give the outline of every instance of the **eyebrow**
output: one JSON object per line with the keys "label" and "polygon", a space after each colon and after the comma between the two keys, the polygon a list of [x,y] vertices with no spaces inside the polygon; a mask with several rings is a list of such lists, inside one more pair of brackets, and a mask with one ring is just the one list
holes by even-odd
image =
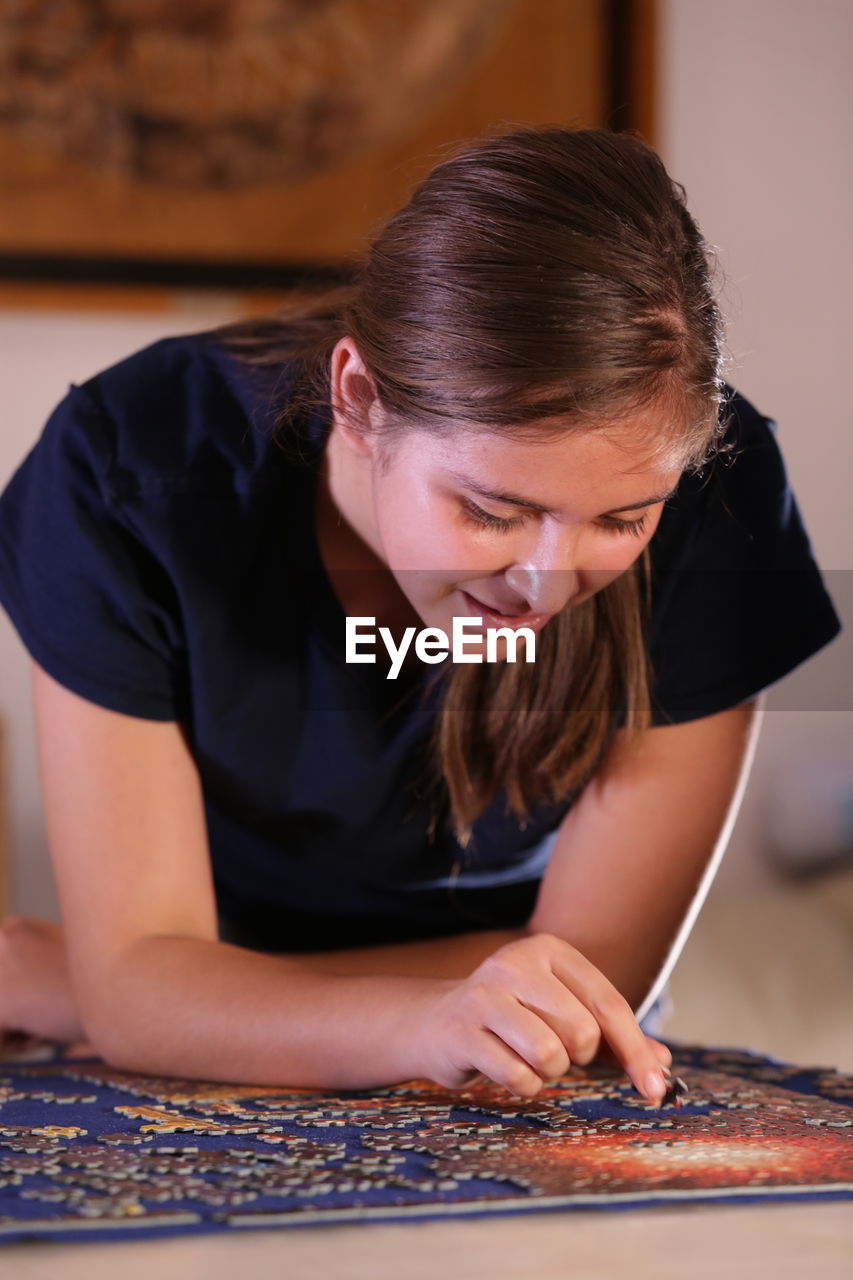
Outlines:
{"label": "eyebrow", "polygon": [[[492,491],[480,486],[460,473],[452,470],[450,474],[454,479],[480,496],[496,501],[535,510],[547,514],[554,514],[554,509],[514,494]],[[606,515],[635,510],[666,501],[675,494],[678,486],[674,486],[669,491],[612,509],[602,514]]]}

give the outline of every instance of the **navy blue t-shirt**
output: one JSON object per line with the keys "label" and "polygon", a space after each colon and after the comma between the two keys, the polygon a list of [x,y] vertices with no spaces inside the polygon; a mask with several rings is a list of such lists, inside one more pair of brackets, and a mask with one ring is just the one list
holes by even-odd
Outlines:
{"label": "navy blue t-shirt", "polygon": [[[530,858],[572,803],[541,806],[523,827],[500,795],[473,826],[474,839],[453,892],[446,885],[461,849],[446,825],[429,834],[432,799],[421,783],[434,713],[433,666],[391,682],[381,666],[346,665],[342,643],[344,613],[323,566],[315,535],[313,494],[327,423],[318,416],[298,455],[281,451],[269,434],[287,385],[287,369],[251,370],[224,351],[211,332],[160,340],[69,391],[0,497],[0,599],[31,655],[52,677],[87,700],[130,716],[183,723],[201,778],[220,918],[234,941],[282,951],[324,949],[522,924],[533,908],[539,881]],[[689,721],[738,704],[778,680],[837,635],[840,623],[813,559],[770,422],[733,394],[728,432],[738,447],[699,475],[684,475],[652,539],[653,599],[650,632],[655,724]]]}

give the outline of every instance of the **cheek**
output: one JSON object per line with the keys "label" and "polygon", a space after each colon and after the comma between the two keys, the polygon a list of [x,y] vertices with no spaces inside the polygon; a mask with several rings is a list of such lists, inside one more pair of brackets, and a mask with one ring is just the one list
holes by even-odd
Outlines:
{"label": "cheek", "polygon": [[599,590],[627,571],[639,554],[633,547],[627,548],[622,545],[610,546],[592,545],[581,558],[578,568],[586,586]]}
{"label": "cheek", "polygon": [[392,477],[374,491],[374,511],[377,529],[390,567],[418,567],[429,558],[425,533],[431,526],[428,497],[422,486],[410,477]]}
{"label": "cheek", "polygon": [[601,590],[630,569],[641,557],[652,536],[657,525],[657,521],[645,531],[642,538],[634,538],[630,535],[609,536],[603,541],[599,538],[589,545],[580,571],[583,600]]}
{"label": "cheek", "polygon": [[415,568],[434,571],[442,581],[452,581],[463,576],[468,576],[494,561],[494,549],[487,546],[466,524],[457,507],[442,494],[430,490],[427,485],[414,484],[398,485],[379,494],[376,510],[377,525],[389,566],[393,568]]}

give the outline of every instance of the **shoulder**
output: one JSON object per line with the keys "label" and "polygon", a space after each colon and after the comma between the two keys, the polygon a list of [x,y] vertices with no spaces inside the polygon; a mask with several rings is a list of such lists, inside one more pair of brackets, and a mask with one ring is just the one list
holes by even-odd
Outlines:
{"label": "shoulder", "polygon": [[841,623],[812,552],[809,536],[789,482],[774,422],[732,390],[727,397],[725,431],[719,452],[698,472],[686,474],[668,505],[650,543],[652,612],[649,633],[654,682],[656,723],[671,723],[707,716],[752,697],[794,669],[839,634]]}
{"label": "shoulder", "polygon": [[685,557],[688,550],[695,567],[713,568],[715,564],[730,564],[739,559],[771,568],[792,535],[801,540],[806,539],[778,439],[776,421],[760,412],[749,400],[728,386],[722,414],[723,430],[715,454],[700,470],[685,474],[663,514],[652,550],[663,561]]}
{"label": "shoulder", "polygon": [[725,404],[726,428],[721,450],[710,465],[709,501],[716,497],[743,501],[743,509],[738,513],[750,535],[755,538],[782,526],[790,516],[792,497],[785,463],[778,438],[776,421],[760,412],[750,401],[733,389],[728,388]]}
{"label": "shoulder", "polygon": [[242,365],[221,346],[212,330],[160,339],[69,389],[69,394],[59,407],[58,416],[67,433],[83,436],[107,472],[105,481],[117,497],[131,499],[146,491],[165,487],[229,489],[251,481],[282,457],[271,437],[287,369],[255,369]]}

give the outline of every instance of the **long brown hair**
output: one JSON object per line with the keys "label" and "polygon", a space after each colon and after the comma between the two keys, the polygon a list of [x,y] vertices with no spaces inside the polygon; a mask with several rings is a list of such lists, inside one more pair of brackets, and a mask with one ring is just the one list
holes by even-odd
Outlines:
{"label": "long brown hair", "polygon": [[[384,410],[383,432],[399,433],[411,427],[447,435],[469,423],[528,438],[613,424],[655,406],[654,456],[665,454],[685,469],[697,469],[710,458],[721,437],[723,336],[708,247],[685,205],[685,194],[650,147],[629,134],[546,127],[502,133],[469,143],[437,164],[374,238],[352,281],[265,318],[240,322],[220,329],[223,341],[250,363],[293,361],[299,373],[275,424],[274,439],[285,448],[310,407],[329,404],[329,359],[336,342],[346,334],[354,339]],[[522,823],[536,804],[557,802],[590,779],[617,724],[637,736],[650,725],[649,668],[645,633],[650,601],[648,548],[631,568],[584,602],[556,614],[537,637],[537,662],[450,664],[430,750],[435,779],[446,784],[455,838],[466,847],[473,822],[501,790]]]}

